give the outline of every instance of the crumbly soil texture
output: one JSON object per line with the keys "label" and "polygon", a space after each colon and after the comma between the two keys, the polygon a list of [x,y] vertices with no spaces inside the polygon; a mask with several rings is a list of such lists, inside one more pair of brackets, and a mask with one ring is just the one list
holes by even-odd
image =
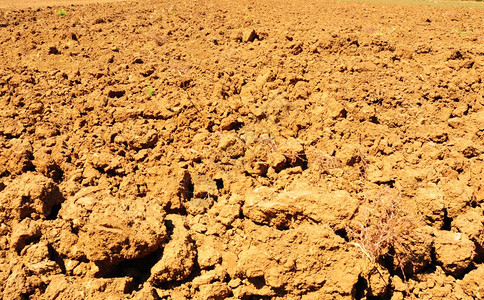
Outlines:
{"label": "crumbly soil texture", "polygon": [[0,299],[480,299],[484,298],[484,10],[329,1],[166,0],[5,9],[0,12]]}

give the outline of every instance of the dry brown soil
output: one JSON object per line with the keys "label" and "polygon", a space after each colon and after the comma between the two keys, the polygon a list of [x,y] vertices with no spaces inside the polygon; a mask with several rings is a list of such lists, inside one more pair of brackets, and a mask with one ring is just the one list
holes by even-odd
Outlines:
{"label": "dry brown soil", "polygon": [[[478,299],[484,296],[484,10],[326,1],[166,0],[27,8],[2,8],[0,19],[0,299],[130,299]],[[68,13],[63,16],[56,14],[62,8]]]}

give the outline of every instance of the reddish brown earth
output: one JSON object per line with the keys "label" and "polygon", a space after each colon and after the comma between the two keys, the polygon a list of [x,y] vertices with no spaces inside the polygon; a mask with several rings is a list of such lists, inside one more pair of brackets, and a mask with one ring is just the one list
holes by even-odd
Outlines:
{"label": "reddish brown earth", "polygon": [[[0,10],[0,299],[270,299],[370,299],[476,299],[484,297],[484,10],[320,1],[192,1],[182,0]],[[65,17],[55,14],[61,7],[67,11]]]}

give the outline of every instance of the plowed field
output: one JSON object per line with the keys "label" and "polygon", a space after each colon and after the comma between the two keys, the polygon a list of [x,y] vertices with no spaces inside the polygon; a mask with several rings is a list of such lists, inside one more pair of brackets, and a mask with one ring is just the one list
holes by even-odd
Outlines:
{"label": "plowed field", "polygon": [[0,29],[0,298],[6,299],[460,299],[484,298],[484,3],[422,2],[418,5],[336,1],[161,0],[157,1],[94,3],[90,1],[0,2]]}

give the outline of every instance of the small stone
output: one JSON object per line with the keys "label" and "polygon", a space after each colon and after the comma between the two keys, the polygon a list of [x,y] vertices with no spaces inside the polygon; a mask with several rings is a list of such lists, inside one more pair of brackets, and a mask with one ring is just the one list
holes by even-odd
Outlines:
{"label": "small stone", "polygon": [[219,265],[212,270],[204,271],[203,270],[201,275],[196,277],[192,280],[192,285],[196,287],[199,286],[209,284],[216,281],[222,281],[226,278],[227,274],[223,267]]}
{"label": "small stone", "polygon": [[245,42],[253,42],[257,37],[257,39],[259,38],[257,34],[254,29],[247,29],[243,31],[242,36],[242,41]]}
{"label": "small stone", "polygon": [[241,285],[242,284],[242,280],[239,278],[234,278],[236,279],[231,279],[228,284],[229,287],[234,288],[235,288]]}
{"label": "small stone", "polygon": [[204,299],[211,300],[220,299],[224,299],[230,296],[231,292],[230,288],[228,287],[226,283],[220,282],[216,282],[214,283],[201,286],[200,287],[200,291],[199,295],[197,295],[196,299]]}
{"label": "small stone", "polygon": [[44,106],[42,102],[39,101],[39,102],[32,103],[29,107],[29,113],[33,115],[38,114],[42,114],[44,110]]}

